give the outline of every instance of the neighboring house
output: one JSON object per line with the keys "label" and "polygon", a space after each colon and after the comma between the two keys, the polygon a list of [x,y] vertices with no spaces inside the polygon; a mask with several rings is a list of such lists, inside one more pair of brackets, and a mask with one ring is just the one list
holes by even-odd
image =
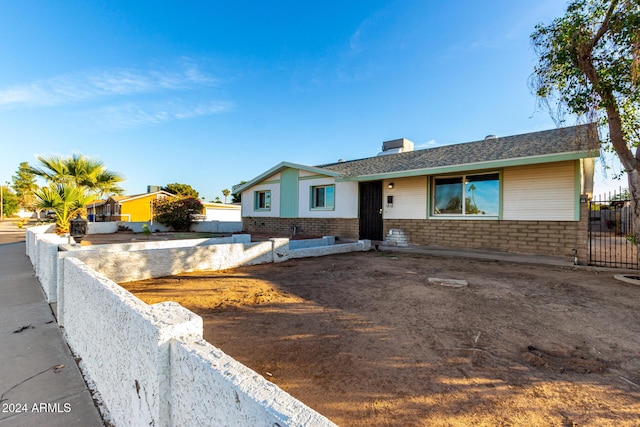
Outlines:
{"label": "neighboring house", "polygon": [[153,216],[153,208],[152,203],[154,200],[161,199],[168,197],[176,197],[173,194],[165,191],[160,190],[146,193],[128,196],[110,196],[102,205],[96,206],[95,211],[97,221],[114,221],[143,222],[150,221]]}
{"label": "neighboring house", "polygon": [[210,203],[206,203],[202,202],[203,208],[204,220],[209,221],[236,222],[241,222],[241,206],[238,204]]}
{"label": "neighboring house", "polygon": [[404,139],[384,142],[382,153],[375,157],[315,166],[308,166],[283,162],[233,190],[242,194],[243,231],[254,233],[271,233],[275,235],[334,235],[342,239],[368,239],[395,244],[410,244],[512,251],[522,253],[577,257],[585,262],[587,251],[587,202],[592,194],[594,163],[599,154],[600,143],[595,125],[582,125],[506,137],[490,136],[480,141],[413,151],[413,143]]}
{"label": "neighboring house", "polygon": [[106,202],[106,200],[99,199],[95,199],[86,206],[87,214],[87,218],[90,222],[94,222],[98,220],[96,213],[97,212],[102,212],[101,208]]}

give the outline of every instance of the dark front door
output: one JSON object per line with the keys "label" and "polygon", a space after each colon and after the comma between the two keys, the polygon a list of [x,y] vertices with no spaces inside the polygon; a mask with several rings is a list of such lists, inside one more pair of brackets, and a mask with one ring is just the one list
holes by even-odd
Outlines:
{"label": "dark front door", "polygon": [[360,197],[359,224],[359,233],[360,239],[365,239],[381,241],[383,236],[382,201],[382,181],[377,181],[373,182],[361,182],[359,188]]}

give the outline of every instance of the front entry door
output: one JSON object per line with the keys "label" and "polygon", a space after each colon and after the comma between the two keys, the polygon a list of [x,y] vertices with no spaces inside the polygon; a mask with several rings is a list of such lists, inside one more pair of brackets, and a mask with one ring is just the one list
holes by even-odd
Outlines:
{"label": "front entry door", "polygon": [[383,236],[382,193],[382,181],[375,181],[373,182],[361,182],[359,188],[360,197],[359,218],[359,233],[360,239],[365,239],[377,241],[382,241]]}

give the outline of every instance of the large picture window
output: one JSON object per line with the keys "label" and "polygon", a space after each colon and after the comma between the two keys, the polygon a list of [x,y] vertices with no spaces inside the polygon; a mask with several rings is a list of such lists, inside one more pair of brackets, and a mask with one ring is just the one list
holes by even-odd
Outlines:
{"label": "large picture window", "polygon": [[335,203],[335,185],[327,185],[325,186],[317,186],[311,187],[311,209],[334,209]]}
{"label": "large picture window", "polygon": [[490,173],[486,174],[467,175],[452,177],[434,177],[433,215],[493,216],[498,216],[500,199],[499,194],[499,173]]}
{"label": "large picture window", "polygon": [[255,210],[270,210],[271,206],[271,195],[269,189],[265,191],[256,191],[253,196],[255,197],[254,202]]}

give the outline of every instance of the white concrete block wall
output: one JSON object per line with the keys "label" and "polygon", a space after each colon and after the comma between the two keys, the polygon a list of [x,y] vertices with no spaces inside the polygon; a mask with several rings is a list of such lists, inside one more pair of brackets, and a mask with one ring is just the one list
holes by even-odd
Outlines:
{"label": "white concrete block wall", "polygon": [[323,236],[322,238],[312,239],[293,240],[289,241],[289,249],[293,250],[298,249],[314,247],[322,246],[335,245],[335,236]]}
{"label": "white concrete block wall", "polygon": [[[206,246],[218,244],[237,243],[250,243],[252,236],[245,234],[239,234],[228,237],[222,238],[196,239],[140,242],[119,244],[85,246],[59,245],[64,251],[55,253],[51,251],[47,252],[45,261],[33,265],[39,265],[42,272],[42,277],[47,277],[41,283],[46,294],[49,302],[55,302],[64,297],[58,290],[57,283],[62,283],[63,257],[75,257],[85,260],[98,259],[103,258],[105,253],[118,253],[123,254],[148,249],[158,249],[195,246]],[[39,253],[43,256],[49,248],[41,245]],[[58,313],[59,324],[64,325],[63,314]],[[134,266],[128,266],[124,271],[129,271]],[[57,258],[57,262],[51,264],[50,260]],[[66,238],[62,239],[66,244]],[[120,255],[125,258],[128,255]],[[37,237],[40,239],[48,237]]]}
{"label": "white concrete block wall", "polygon": [[36,246],[36,252],[35,257],[37,261],[35,264],[35,269],[36,275],[47,298],[47,302],[55,302],[57,298],[57,263],[58,249],[60,245],[68,243],[69,237],[62,237],[55,234],[39,234],[35,236]]}
{"label": "white concrete block wall", "polygon": [[119,283],[172,275],[186,272],[204,270],[219,270],[241,266],[273,262],[272,241],[247,244],[231,244],[142,250],[127,252],[101,253],[98,257],[90,251],[82,251],[74,252],[75,256],[81,259],[92,268]]}
{"label": "white concrete block wall", "polygon": [[[28,250],[33,250],[36,269],[57,274],[58,321],[72,350],[82,359],[81,368],[100,395],[107,420],[116,425],[186,425],[329,426],[333,423],[202,339],[202,319],[176,303],[168,302],[149,306],[118,285],[103,273],[118,277],[139,276],[138,267],[154,277],[201,269],[220,269],[288,259],[290,254],[315,256],[370,249],[370,241],[289,251],[288,239],[273,239],[267,242],[251,243],[248,235],[233,236],[244,243],[144,250],[112,253],[107,248],[87,250],[77,246],[66,252],[57,252],[56,238],[66,242],[66,238],[32,233]],[[104,273],[94,270],[88,263],[102,268]]]}
{"label": "white concrete block wall", "polygon": [[167,398],[170,392],[170,354],[169,341],[176,336],[189,336],[194,340],[202,339],[202,318],[174,303],[164,303],[150,306],[144,303],[106,277],[94,271],[79,260],[71,257],[65,259],[63,291],[65,295],[62,309],[64,313],[65,323],[64,334],[71,348],[82,360],[81,368],[98,390],[109,413],[108,418],[117,426],[170,425],[170,402]]}
{"label": "white concrete block wall", "polygon": [[297,258],[315,257],[341,253],[345,253],[357,251],[369,251],[371,248],[371,240],[361,240],[356,243],[341,244],[335,245],[314,247],[312,248],[304,248],[292,250],[289,251],[289,259]]}
{"label": "white concrete block wall", "polygon": [[273,262],[278,263],[283,262],[289,259],[289,255],[290,251],[289,244],[290,242],[288,238],[271,238],[270,240],[273,246]]}
{"label": "white concrete block wall", "polygon": [[223,426],[236,427],[311,426],[315,427],[336,426],[330,420],[308,407],[255,372],[235,360],[204,340],[188,343],[176,339],[171,346],[171,410],[172,424],[176,426]]}
{"label": "white concrete block wall", "polygon": [[31,227],[26,230],[26,252],[32,263],[34,266],[36,263],[36,256],[37,237],[44,234],[49,233],[53,233],[55,229],[55,225],[51,224],[44,225]]}
{"label": "white concrete block wall", "polygon": [[118,231],[118,223],[114,221],[110,222],[88,222],[87,234],[105,234],[114,233]]}
{"label": "white concrete block wall", "polygon": [[64,294],[62,309],[66,320],[64,334],[72,350],[82,359],[81,366],[84,373],[100,393],[107,419],[116,426],[141,425],[169,426],[194,425],[261,426],[334,426],[330,421],[202,339],[203,324],[200,317],[173,302],[147,305],[103,275],[91,269],[79,259],[68,257],[64,259],[64,276],[61,288]]}
{"label": "white concrete block wall", "polygon": [[208,221],[196,222],[191,225],[191,231],[196,232],[228,233],[238,232],[242,231],[242,221],[217,221]]}
{"label": "white concrete block wall", "polygon": [[198,239],[164,240],[145,240],[145,237],[139,237],[139,240],[128,243],[93,245],[89,246],[62,246],[65,251],[86,251],[109,252],[113,252],[136,251],[150,249],[162,249],[180,247],[205,246],[218,244],[239,243],[251,243],[251,234],[237,234],[227,237],[208,238]]}

